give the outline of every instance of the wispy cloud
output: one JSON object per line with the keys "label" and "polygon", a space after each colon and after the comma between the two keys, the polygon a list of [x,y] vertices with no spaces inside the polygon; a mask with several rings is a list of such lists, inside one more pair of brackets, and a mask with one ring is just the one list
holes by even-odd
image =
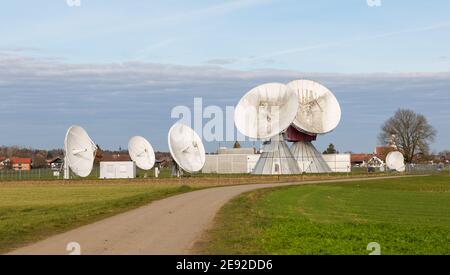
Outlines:
{"label": "wispy cloud", "polygon": [[402,30],[389,32],[366,36],[344,40],[331,42],[321,43],[307,46],[291,48],[286,49],[251,58],[241,59],[242,62],[255,61],[263,59],[273,58],[275,57],[294,54],[304,52],[321,49],[345,46],[355,44],[353,43],[363,42],[404,35],[431,31],[449,28],[450,26],[450,21],[446,21],[431,25],[417,28],[406,29]]}
{"label": "wispy cloud", "polygon": [[205,64],[214,65],[228,65],[233,64],[238,60],[234,58],[218,58],[216,59],[211,59],[204,62]]}
{"label": "wispy cloud", "polygon": [[181,24],[193,20],[198,20],[206,18],[213,18],[219,15],[223,15],[240,10],[257,6],[269,4],[276,0],[228,0],[230,1],[225,1],[218,4],[210,5],[205,7],[175,12],[165,16],[156,17],[145,21],[132,22],[129,24],[124,24],[112,27],[108,31],[113,32],[132,30],[135,31],[144,29],[147,30],[152,27],[156,27],[160,28],[165,25],[174,24]]}
{"label": "wispy cloud", "polygon": [[150,55],[154,53],[156,51],[163,49],[168,46],[169,46],[177,41],[178,40],[174,38],[170,38],[168,39],[162,40],[155,43],[151,44],[147,47],[138,51],[131,59],[135,61],[144,60],[150,57]]}
{"label": "wispy cloud", "polygon": [[273,2],[275,0],[235,0],[231,1],[225,1],[221,3],[213,5],[207,7],[194,10],[190,10],[183,12],[178,13],[156,19],[159,23],[170,22],[178,22],[192,19],[196,19],[207,16],[211,17],[218,14],[224,14],[228,13],[242,9],[265,4]]}

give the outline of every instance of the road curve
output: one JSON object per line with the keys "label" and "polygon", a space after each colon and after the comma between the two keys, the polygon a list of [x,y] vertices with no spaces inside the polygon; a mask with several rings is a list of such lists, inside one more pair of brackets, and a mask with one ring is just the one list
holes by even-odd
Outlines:
{"label": "road curve", "polygon": [[233,198],[245,192],[263,188],[320,183],[334,183],[367,180],[383,180],[391,177],[381,178],[348,179],[324,181],[278,184],[260,184],[220,187],[195,191],[167,198],[133,210],[51,237],[47,239],[11,252],[14,255],[66,255],[70,253],[66,250],[68,243],[75,242],[80,244],[82,255],[101,255],[105,254],[124,255],[175,255],[190,254],[191,249],[194,244],[208,227],[216,214],[222,206]]}

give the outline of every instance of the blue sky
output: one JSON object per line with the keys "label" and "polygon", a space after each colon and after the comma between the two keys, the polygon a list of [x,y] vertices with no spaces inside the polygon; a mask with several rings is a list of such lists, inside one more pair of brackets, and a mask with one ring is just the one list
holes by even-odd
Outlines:
{"label": "blue sky", "polygon": [[[0,144],[16,144],[41,148],[61,147],[65,129],[73,123],[85,125],[97,143],[107,148],[126,147],[128,136],[136,134],[146,135],[158,149],[166,150],[166,131],[174,121],[170,119],[170,109],[179,104],[193,105],[193,97],[202,96],[206,105],[234,105],[244,93],[255,85],[275,81],[285,82],[297,78],[306,77],[323,82],[336,93],[342,104],[344,115],[341,125],[334,133],[321,137],[318,144],[320,148],[333,141],[341,151],[371,151],[377,142],[377,136],[381,123],[399,107],[410,108],[425,114],[440,133],[432,148],[436,150],[448,149],[450,96],[450,2],[445,0],[381,0],[380,7],[369,7],[366,0],[333,1],[329,0],[309,1],[287,0],[167,1],[81,0],[80,7],[68,7],[66,0],[2,1],[0,7]],[[208,144],[210,150],[218,145]]]}

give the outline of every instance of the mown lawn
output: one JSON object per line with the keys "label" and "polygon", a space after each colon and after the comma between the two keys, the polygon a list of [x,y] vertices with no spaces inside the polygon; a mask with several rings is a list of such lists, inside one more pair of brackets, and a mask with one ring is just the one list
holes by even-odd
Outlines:
{"label": "mown lawn", "polygon": [[152,183],[142,184],[133,183],[129,184],[120,182],[108,183],[97,181],[81,181],[68,184],[56,183],[18,184],[0,184],[0,252],[3,253],[25,244],[39,240],[51,235],[69,230],[76,227],[141,206],[164,197],[211,186],[211,184],[191,184],[187,185],[171,184],[156,184]]}
{"label": "mown lawn", "polygon": [[210,230],[204,240],[198,244],[198,252],[210,254],[331,254],[369,254],[367,247],[370,242],[380,243],[382,254],[450,254],[450,176],[444,176],[402,178],[377,181],[299,186],[256,191],[242,195],[225,206],[216,218],[214,228]]}

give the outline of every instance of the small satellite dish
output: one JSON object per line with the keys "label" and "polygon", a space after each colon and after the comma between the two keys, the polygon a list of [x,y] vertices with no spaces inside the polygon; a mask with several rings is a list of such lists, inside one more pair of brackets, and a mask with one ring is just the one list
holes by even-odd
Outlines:
{"label": "small satellite dish", "polygon": [[236,108],[235,113],[235,125],[239,131],[248,137],[255,139],[266,139],[276,136],[284,131],[289,127],[296,117],[299,106],[297,96],[293,90],[289,90],[285,84],[277,83],[267,83],[259,86],[253,89],[243,96]]}
{"label": "small satellite dish", "polygon": [[405,165],[405,161],[404,157],[402,153],[398,151],[393,151],[388,154],[386,158],[386,162],[387,166],[390,170],[394,170],[400,172],[404,172],[406,169]]}
{"label": "small satellite dish", "polygon": [[[75,174],[81,177],[87,177],[91,173],[96,154],[97,148],[95,144],[90,138],[86,131],[82,127],[78,126],[71,126],[67,132],[65,139],[65,161],[66,169],[71,169]],[[67,170],[66,171],[65,178],[69,177]]]}
{"label": "small satellite dish", "polygon": [[173,125],[169,131],[168,138],[168,143],[170,151],[172,157],[179,167],[189,173],[193,173],[198,172],[204,167],[206,158],[205,149],[201,139],[195,131],[189,127],[178,123]]}
{"label": "small satellite dish", "polygon": [[296,80],[287,85],[288,89],[293,91],[296,93],[299,104],[298,113],[293,123],[294,127],[303,132],[310,134],[325,134],[334,130],[339,124],[341,117],[341,109],[338,101],[332,92],[328,88],[316,82],[308,80]]}
{"label": "small satellite dish", "polygon": [[135,136],[130,139],[128,146],[129,155],[139,168],[144,170],[148,170],[152,169],[155,163],[155,154],[153,148],[149,142],[143,137],[139,136]]}

